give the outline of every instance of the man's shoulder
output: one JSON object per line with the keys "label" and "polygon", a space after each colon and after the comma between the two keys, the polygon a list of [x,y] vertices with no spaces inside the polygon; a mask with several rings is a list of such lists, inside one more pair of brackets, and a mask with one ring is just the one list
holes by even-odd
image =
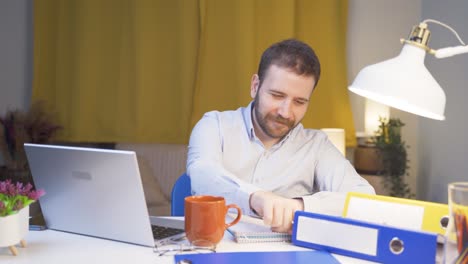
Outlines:
{"label": "man's shoulder", "polygon": [[322,131],[317,129],[305,128],[304,128],[301,123],[299,128],[298,128],[295,136],[296,140],[304,141],[306,142],[311,141],[317,143],[323,141],[327,138],[327,135]]}
{"label": "man's shoulder", "polygon": [[219,110],[210,111],[204,114],[203,118],[211,118],[215,119],[219,122],[225,123],[226,122],[228,123],[232,122],[241,121],[243,120],[243,113],[244,107],[241,107],[235,110],[217,111]]}

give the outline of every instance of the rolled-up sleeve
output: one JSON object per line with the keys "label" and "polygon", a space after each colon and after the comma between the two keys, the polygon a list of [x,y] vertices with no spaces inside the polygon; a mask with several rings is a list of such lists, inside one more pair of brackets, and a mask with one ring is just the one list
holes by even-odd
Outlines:
{"label": "rolled-up sleeve", "polygon": [[314,194],[302,197],[305,211],[331,215],[341,216],[344,207],[346,196],[348,192],[358,192],[362,193],[375,194],[374,188],[363,178],[359,175],[349,161],[343,157],[339,151],[334,147],[330,141],[326,140],[321,146],[317,163],[315,167],[315,186],[318,191]]}

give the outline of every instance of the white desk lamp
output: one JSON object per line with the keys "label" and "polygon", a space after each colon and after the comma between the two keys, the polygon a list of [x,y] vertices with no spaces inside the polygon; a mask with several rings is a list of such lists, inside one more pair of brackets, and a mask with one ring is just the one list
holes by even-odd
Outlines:
{"label": "white desk lamp", "polygon": [[[445,94],[443,90],[424,65],[424,60],[426,53],[434,54],[436,58],[444,58],[464,53],[468,53],[468,46],[461,40],[456,31],[447,25],[435,20],[427,19],[422,22],[418,25],[414,26],[408,40],[400,39],[404,45],[401,52],[397,57],[375,64],[366,67],[359,72],[353,83],[349,86],[349,90],[359,95],[389,106],[418,115],[438,120],[445,120],[444,114],[446,99]],[[463,46],[450,47],[434,50],[428,47],[430,32],[427,27],[427,22],[438,24],[447,28],[453,32]]]}

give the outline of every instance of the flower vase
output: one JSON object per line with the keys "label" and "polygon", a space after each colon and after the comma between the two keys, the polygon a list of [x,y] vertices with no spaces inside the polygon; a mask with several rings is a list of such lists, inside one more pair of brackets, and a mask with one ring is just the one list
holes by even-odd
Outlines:
{"label": "flower vase", "polygon": [[9,215],[5,217],[0,217],[0,247],[9,247],[12,254],[16,256],[18,253],[15,245],[20,243],[22,247],[26,246],[24,239],[27,234],[29,230],[29,206],[26,206],[17,213],[12,215]]}

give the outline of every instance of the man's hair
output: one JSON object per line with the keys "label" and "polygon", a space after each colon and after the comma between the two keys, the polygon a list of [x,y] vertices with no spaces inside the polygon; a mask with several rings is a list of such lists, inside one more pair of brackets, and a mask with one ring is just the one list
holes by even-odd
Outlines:
{"label": "man's hair", "polygon": [[287,39],[272,45],[267,49],[263,53],[259,64],[258,73],[260,84],[261,85],[265,77],[267,71],[272,64],[282,68],[286,68],[299,75],[312,76],[315,78],[315,87],[320,79],[320,63],[318,58],[312,48],[305,43],[295,39]]}

